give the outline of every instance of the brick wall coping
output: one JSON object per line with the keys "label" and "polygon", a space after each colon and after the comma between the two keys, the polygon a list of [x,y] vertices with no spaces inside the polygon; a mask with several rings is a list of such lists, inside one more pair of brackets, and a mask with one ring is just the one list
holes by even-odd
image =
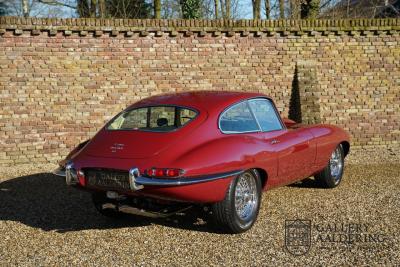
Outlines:
{"label": "brick wall coping", "polygon": [[150,32],[156,32],[155,36],[160,36],[165,32],[170,34],[170,36],[174,36],[181,32],[191,33],[195,32],[202,36],[210,32],[218,35],[223,32],[230,36],[237,32],[245,36],[251,33],[259,36],[264,32],[272,35],[276,33],[284,35],[325,34],[334,33],[339,35],[344,34],[358,34],[365,35],[386,33],[384,34],[399,34],[400,30],[400,19],[384,18],[386,19],[348,19],[326,20],[194,20],[172,19],[167,20],[161,19],[106,19],[84,18],[69,18],[65,19],[55,18],[32,18],[10,17],[0,17],[0,34],[4,34],[7,31],[14,31],[14,34],[18,35],[25,31],[30,31],[33,35],[37,35],[41,32],[48,32],[51,36],[63,31],[65,35],[69,35],[75,32],[85,35],[89,32],[93,32],[95,36],[100,36],[104,33],[109,33],[113,36],[123,32],[128,36],[132,35],[134,32],[138,32],[145,36]]}

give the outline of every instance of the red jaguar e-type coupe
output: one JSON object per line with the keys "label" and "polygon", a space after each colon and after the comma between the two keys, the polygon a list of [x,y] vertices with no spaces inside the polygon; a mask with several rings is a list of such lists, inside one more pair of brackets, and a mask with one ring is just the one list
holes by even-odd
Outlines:
{"label": "red jaguar e-type coupe", "polygon": [[94,204],[98,211],[107,216],[116,216],[126,213],[155,217],[166,217],[195,204],[211,206],[211,211],[217,223],[232,234],[249,230],[256,220],[260,206],[261,191],[284,185],[312,176],[324,187],[333,188],[339,184],[343,175],[344,159],[349,152],[349,135],[340,128],[330,125],[301,125],[289,120],[281,119],[271,98],[260,93],[200,91],[154,96],[140,101],[130,106],[113,118],[90,140],[79,145],[61,163],[55,174],[66,177],[66,184],[92,192]]}

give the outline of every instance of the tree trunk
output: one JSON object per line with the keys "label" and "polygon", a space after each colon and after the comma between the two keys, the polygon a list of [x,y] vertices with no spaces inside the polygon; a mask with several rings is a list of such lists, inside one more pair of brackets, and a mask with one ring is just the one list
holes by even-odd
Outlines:
{"label": "tree trunk", "polygon": [[226,19],[230,19],[231,17],[231,0],[225,0],[226,12]]}
{"label": "tree trunk", "polygon": [[279,6],[280,14],[280,18],[283,19],[285,18],[284,7],[284,0],[279,0]]}
{"label": "tree trunk", "polygon": [[161,19],[161,0],[154,0],[154,18],[159,19]]}
{"label": "tree trunk", "polygon": [[98,5],[99,9],[98,7],[99,11],[99,17],[104,18],[105,16],[105,10],[106,12],[105,4],[105,0],[99,0]]}
{"label": "tree trunk", "polygon": [[265,0],[265,11],[266,19],[270,19],[270,15],[271,9],[270,2],[269,0]]}
{"label": "tree trunk", "polygon": [[90,0],[90,17],[96,17],[96,10],[97,4],[97,0]]}
{"label": "tree trunk", "polygon": [[221,17],[225,19],[226,17],[225,8],[225,4],[224,0],[220,0],[221,13]]}
{"label": "tree trunk", "polygon": [[253,19],[260,19],[260,14],[261,0],[252,0],[253,8]]}
{"label": "tree trunk", "polygon": [[88,1],[86,0],[78,0],[77,3],[77,12],[81,18],[89,17],[89,8]]}
{"label": "tree trunk", "polygon": [[28,0],[22,0],[22,7],[23,15],[24,17],[28,17],[29,15],[29,5]]}
{"label": "tree trunk", "polygon": [[218,19],[219,17],[219,0],[214,0],[215,17],[215,19]]}

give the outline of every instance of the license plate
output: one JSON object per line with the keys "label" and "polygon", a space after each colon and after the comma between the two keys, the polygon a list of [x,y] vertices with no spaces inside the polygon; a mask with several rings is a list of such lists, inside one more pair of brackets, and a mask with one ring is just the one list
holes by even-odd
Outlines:
{"label": "license plate", "polygon": [[86,176],[88,185],[96,187],[106,188],[121,189],[130,189],[129,180],[129,176],[127,172],[123,172],[103,170],[88,170],[90,171],[86,171]]}

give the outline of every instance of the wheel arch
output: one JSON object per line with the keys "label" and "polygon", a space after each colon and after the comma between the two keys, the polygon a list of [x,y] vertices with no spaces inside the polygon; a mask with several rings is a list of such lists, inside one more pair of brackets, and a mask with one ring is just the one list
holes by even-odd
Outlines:
{"label": "wheel arch", "polygon": [[264,190],[266,186],[268,178],[268,174],[266,170],[262,168],[255,167],[255,168],[251,169],[257,172],[259,177],[260,177],[262,189]]}
{"label": "wheel arch", "polygon": [[342,145],[344,153],[345,158],[346,157],[350,151],[350,143],[347,141],[342,141],[340,144]]}

